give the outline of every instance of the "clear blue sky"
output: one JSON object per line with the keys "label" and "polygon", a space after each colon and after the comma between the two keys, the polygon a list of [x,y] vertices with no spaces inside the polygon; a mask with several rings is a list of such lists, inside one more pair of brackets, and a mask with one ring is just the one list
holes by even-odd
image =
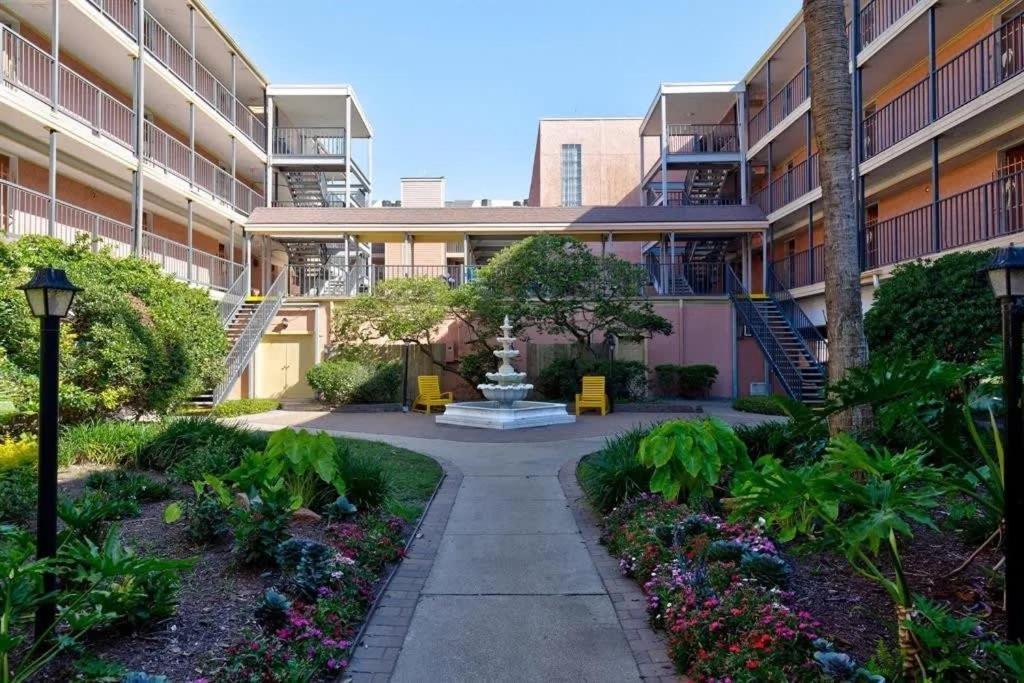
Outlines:
{"label": "clear blue sky", "polygon": [[374,151],[375,199],[397,198],[400,175],[446,175],[449,198],[525,198],[528,192],[538,118],[574,116],[643,116],[661,81],[732,80],[741,78],[798,10],[801,0],[676,0],[672,2],[630,3],[616,0],[206,0],[210,8],[273,83],[349,83],[354,86],[375,132]]}

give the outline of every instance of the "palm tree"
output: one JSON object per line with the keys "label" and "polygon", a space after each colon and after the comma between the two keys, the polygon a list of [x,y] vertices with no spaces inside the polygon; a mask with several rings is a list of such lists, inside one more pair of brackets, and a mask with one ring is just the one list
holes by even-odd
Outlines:
{"label": "palm tree", "polygon": [[[868,361],[862,311],[855,196],[853,178],[852,133],[853,108],[844,0],[803,0],[803,15],[808,45],[813,125],[818,157],[826,229],[824,247],[825,292],[827,325],[829,381],[838,381],[852,368],[863,366]],[[859,431],[869,426],[871,418],[868,409],[853,409],[830,417],[830,432]]]}

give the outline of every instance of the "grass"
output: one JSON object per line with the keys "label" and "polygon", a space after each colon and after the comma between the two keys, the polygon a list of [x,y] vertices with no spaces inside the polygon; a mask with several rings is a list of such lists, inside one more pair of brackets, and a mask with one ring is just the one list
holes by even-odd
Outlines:
{"label": "grass", "polygon": [[442,474],[442,469],[439,464],[427,456],[379,442],[338,437],[334,440],[342,447],[347,447],[353,455],[372,461],[382,468],[391,481],[392,489],[392,499],[386,504],[390,512],[410,521],[417,519],[434,490]]}
{"label": "grass", "polygon": [[141,451],[157,438],[163,428],[162,424],[108,420],[77,424],[65,427],[61,433],[59,443],[59,465],[64,466],[87,463],[105,465],[134,465]]}
{"label": "grass", "polygon": [[775,415],[782,416],[786,414],[781,404],[776,400],[774,396],[748,396],[736,399],[732,405],[733,409],[743,412],[768,415]]}
{"label": "grass", "polygon": [[650,427],[635,427],[627,431],[607,439],[604,448],[582,459],[577,470],[577,478],[591,504],[601,512],[606,513],[625,500],[648,490],[652,471],[641,465],[636,457],[640,443],[650,431]]}
{"label": "grass", "polygon": [[256,414],[277,410],[282,406],[280,402],[274,399],[236,399],[222,402],[209,411],[209,416],[220,418],[236,417],[245,415]]}

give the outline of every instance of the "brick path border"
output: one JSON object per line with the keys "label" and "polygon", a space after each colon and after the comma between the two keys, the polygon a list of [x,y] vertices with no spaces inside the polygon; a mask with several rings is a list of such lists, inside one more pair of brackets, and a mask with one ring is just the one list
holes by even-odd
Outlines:
{"label": "brick path border", "polygon": [[577,480],[576,471],[580,457],[561,466],[558,477],[588,551],[608,594],[637,666],[643,679],[660,683],[676,683],[687,680],[678,676],[668,656],[667,645],[664,635],[651,628],[648,619],[645,596],[637,583],[621,574],[618,563],[600,542],[601,532],[598,515],[587,503]]}
{"label": "brick path border", "polygon": [[368,623],[361,640],[357,643],[350,665],[342,679],[354,683],[383,683],[389,680],[394,671],[402,645],[406,637],[417,602],[433,563],[463,477],[463,473],[446,461],[434,458],[443,467],[445,479],[424,513],[424,517],[406,556],[396,570],[379,601],[367,617]]}

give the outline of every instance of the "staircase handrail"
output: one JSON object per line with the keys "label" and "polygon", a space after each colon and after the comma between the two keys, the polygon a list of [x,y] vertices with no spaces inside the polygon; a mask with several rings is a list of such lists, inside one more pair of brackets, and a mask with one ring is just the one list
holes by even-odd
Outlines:
{"label": "staircase handrail", "polygon": [[242,332],[235,342],[226,360],[227,369],[224,380],[214,389],[212,397],[213,406],[223,401],[239,377],[255,351],[269,322],[280,308],[286,294],[288,279],[288,269],[283,269],[269,289],[266,295],[256,308]]}
{"label": "staircase handrail", "polygon": [[773,266],[769,264],[767,272],[767,293],[776,301],[780,310],[803,341],[810,359],[818,368],[823,370],[822,366],[827,360],[827,342],[794,298],[788,288],[784,286],[778,277]]}
{"label": "staircase handrail", "polygon": [[651,284],[656,292],[660,294],[664,294],[659,275],[661,266],[659,257],[651,251],[644,253],[645,261],[645,268]]}
{"label": "staircase handrail", "polygon": [[229,288],[225,291],[221,300],[218,305],[218,316],[222,325],[226,325],[234,316],[244,301],[248,293],[247,282],[247,278],[249,274],[249,268],[245,267]]}
{"label": "staircase handrail", "polygon": [[802,397],[803,383],[801,373],[785,350],[766,319],[754,304],[751,294],[742,283],[732,267],[726,265],[726,290],[737,311],[763,350],[765,356],[789,395],[796,398]]}

